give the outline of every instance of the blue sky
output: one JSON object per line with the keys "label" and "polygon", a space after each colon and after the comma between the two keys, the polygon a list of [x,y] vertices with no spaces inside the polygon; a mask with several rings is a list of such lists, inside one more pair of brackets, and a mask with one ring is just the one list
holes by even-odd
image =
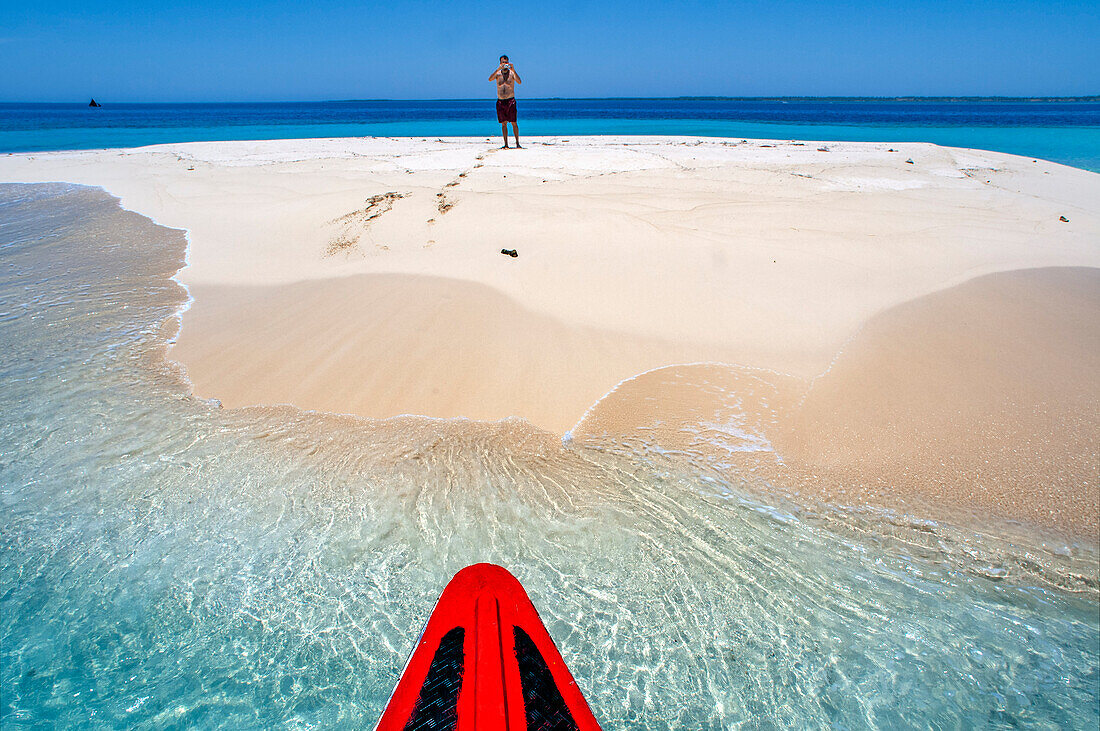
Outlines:
{"label": "blue sky", "polygon": [[0,101],[82,101],[91,96],[110,101],[228,101],[372,98],[471,98],[491,94],[486,79],[501,51],[509,53],[525,82],[520,96],[837,95],[1073,95],[1100,94],[1100,1],[964,0],[809,2],[664,2],[613,0],[598,3],[557,0],[472,3],[416,0],[382,2],[189,0],[0,1]]}

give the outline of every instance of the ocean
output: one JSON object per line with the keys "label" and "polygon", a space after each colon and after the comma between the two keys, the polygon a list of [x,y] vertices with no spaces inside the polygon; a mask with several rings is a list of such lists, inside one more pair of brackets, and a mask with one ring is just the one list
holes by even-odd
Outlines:
{"label": "ocean", "polygon": [[[606,728],[655,729],[756,727],[1095,728],[1100,724],[1100,624],[1095,548],[1028,531],[1011,535],[866,509],[795,505],[760,489],[758,477],[721,472],[644,445],[565,442],[516,418],[492,423],[407,417],[377,421],[276,406],[230,409],[192,396],[185,376],[166,354],[189,296],[173,278],[187,256],[185,235],[124,209],[103,190],[65,184],[21,185],[0,183],[0,698],[0,728],[360,728],[375,723],[440,592],[454,572],[479,560],[503,564],[522,581],[597,716]],[[923,141],[1004,151],[1100,171],[1100,104],[1081,102],[947,102],[700,100],[520,100],[522,132],[529,135],[657,134],[838,140]],[[499,131],[489,101],[153,105],[0,105],[0,153],[132,146],[169,142],[350,136],[493,136]]]}
{"label": "ocean", "polygon": [[1024,727],[1095,728],[1100,720],[1100,635],[1092,548],[1038,537],[1024,543],[893,513],[794,506],[755,490],[752,482],[629,445],[572,445],[514,418],[492,423],[408,417],[378,421],[274,407],[230,409],[191,396],[184,376],[165,354],[188,296],[172,277],[185,261],[185,236],[126,210],[101,190],[64,184],[0,185],[0,681],[0,727],[15,728],[363,728],[376,721],[440,591],[457,569],[480,560],[505,565],[523,582],[595,713],[606,728],[857,727],[922,728]]}
{"label": "ocean", "polygon": [[[834,141],[927,142],[950,146],[984,149],[1044,159],[1100,172],[1100,101],[989,101],[802,99],[519,99],[521,135],[675,135]],[[85,104],[0,104],[0,153],[138,146],[174,142],[363,136],[498,136],[492,98],[473,100],[209,104],[113,104],[104,99],[102,108],[90,108]]]}

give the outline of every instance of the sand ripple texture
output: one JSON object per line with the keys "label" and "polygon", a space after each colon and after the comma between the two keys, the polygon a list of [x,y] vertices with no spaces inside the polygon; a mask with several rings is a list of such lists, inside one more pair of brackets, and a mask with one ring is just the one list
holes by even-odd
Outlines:
{"label": "sand ripple texture", "polygon": [[[609,728],[1058,726],[1096,727],[1100,638],[1094,597],[1057,588],[1057,578],[1095,560],[1074,547],[985,548],[980,536],[952,535],[947,527],[878,515],[807,510],[757,493],[755,479],[640,448],[570,445],[517,419],[492,423],[414,418],[374,421],[276,408],[228,409],[194,398],[163,354],[187,295],[170,277],[182,262],[184,237],[127,212],[99,191],[67,186],[4,186],[0,188],[0,409],[0,677],[2,726],[291,728],[368,726],[376,719],[441,588],[456,570],[478,560],[504,564],[522,580],[601,721]],[[990,563],[993,554],[1038,557],[1033,573]],[[749,436],[744,453],[767,448]],[[751,425],[724,423],[746,435]]]}

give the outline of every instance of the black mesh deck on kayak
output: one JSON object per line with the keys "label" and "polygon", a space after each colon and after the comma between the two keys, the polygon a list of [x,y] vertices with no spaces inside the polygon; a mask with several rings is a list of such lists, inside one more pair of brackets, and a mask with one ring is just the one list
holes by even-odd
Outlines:
{"label": "black mesh deck on kayak", "polygon": [[554,681],[550,670],[545,660],[527,633],[519,627],[514,626],[515,649],[520,675],[528,731],[577,731],[577,726],[561,694]]}
{"label": "black mesh deck on kayak", "polygon": [[412,713],[405,727],[405,731],[443,731],[456,729],[457,721],[457,702],[461,684],[464,665],[464,628],[456,627],[446,633],[434,655]]}

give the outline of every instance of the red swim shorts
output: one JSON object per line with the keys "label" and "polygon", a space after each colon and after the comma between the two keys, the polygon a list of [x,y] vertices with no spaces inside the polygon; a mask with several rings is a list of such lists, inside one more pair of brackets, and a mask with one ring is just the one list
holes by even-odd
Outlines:
{"label": "red swim shorts", "polygon": [[499,123],[511,122],[515,123],[517,120],[517,114],[516,101],[515,97],[504,99],[497,99],[496,106],[497,118]]}

